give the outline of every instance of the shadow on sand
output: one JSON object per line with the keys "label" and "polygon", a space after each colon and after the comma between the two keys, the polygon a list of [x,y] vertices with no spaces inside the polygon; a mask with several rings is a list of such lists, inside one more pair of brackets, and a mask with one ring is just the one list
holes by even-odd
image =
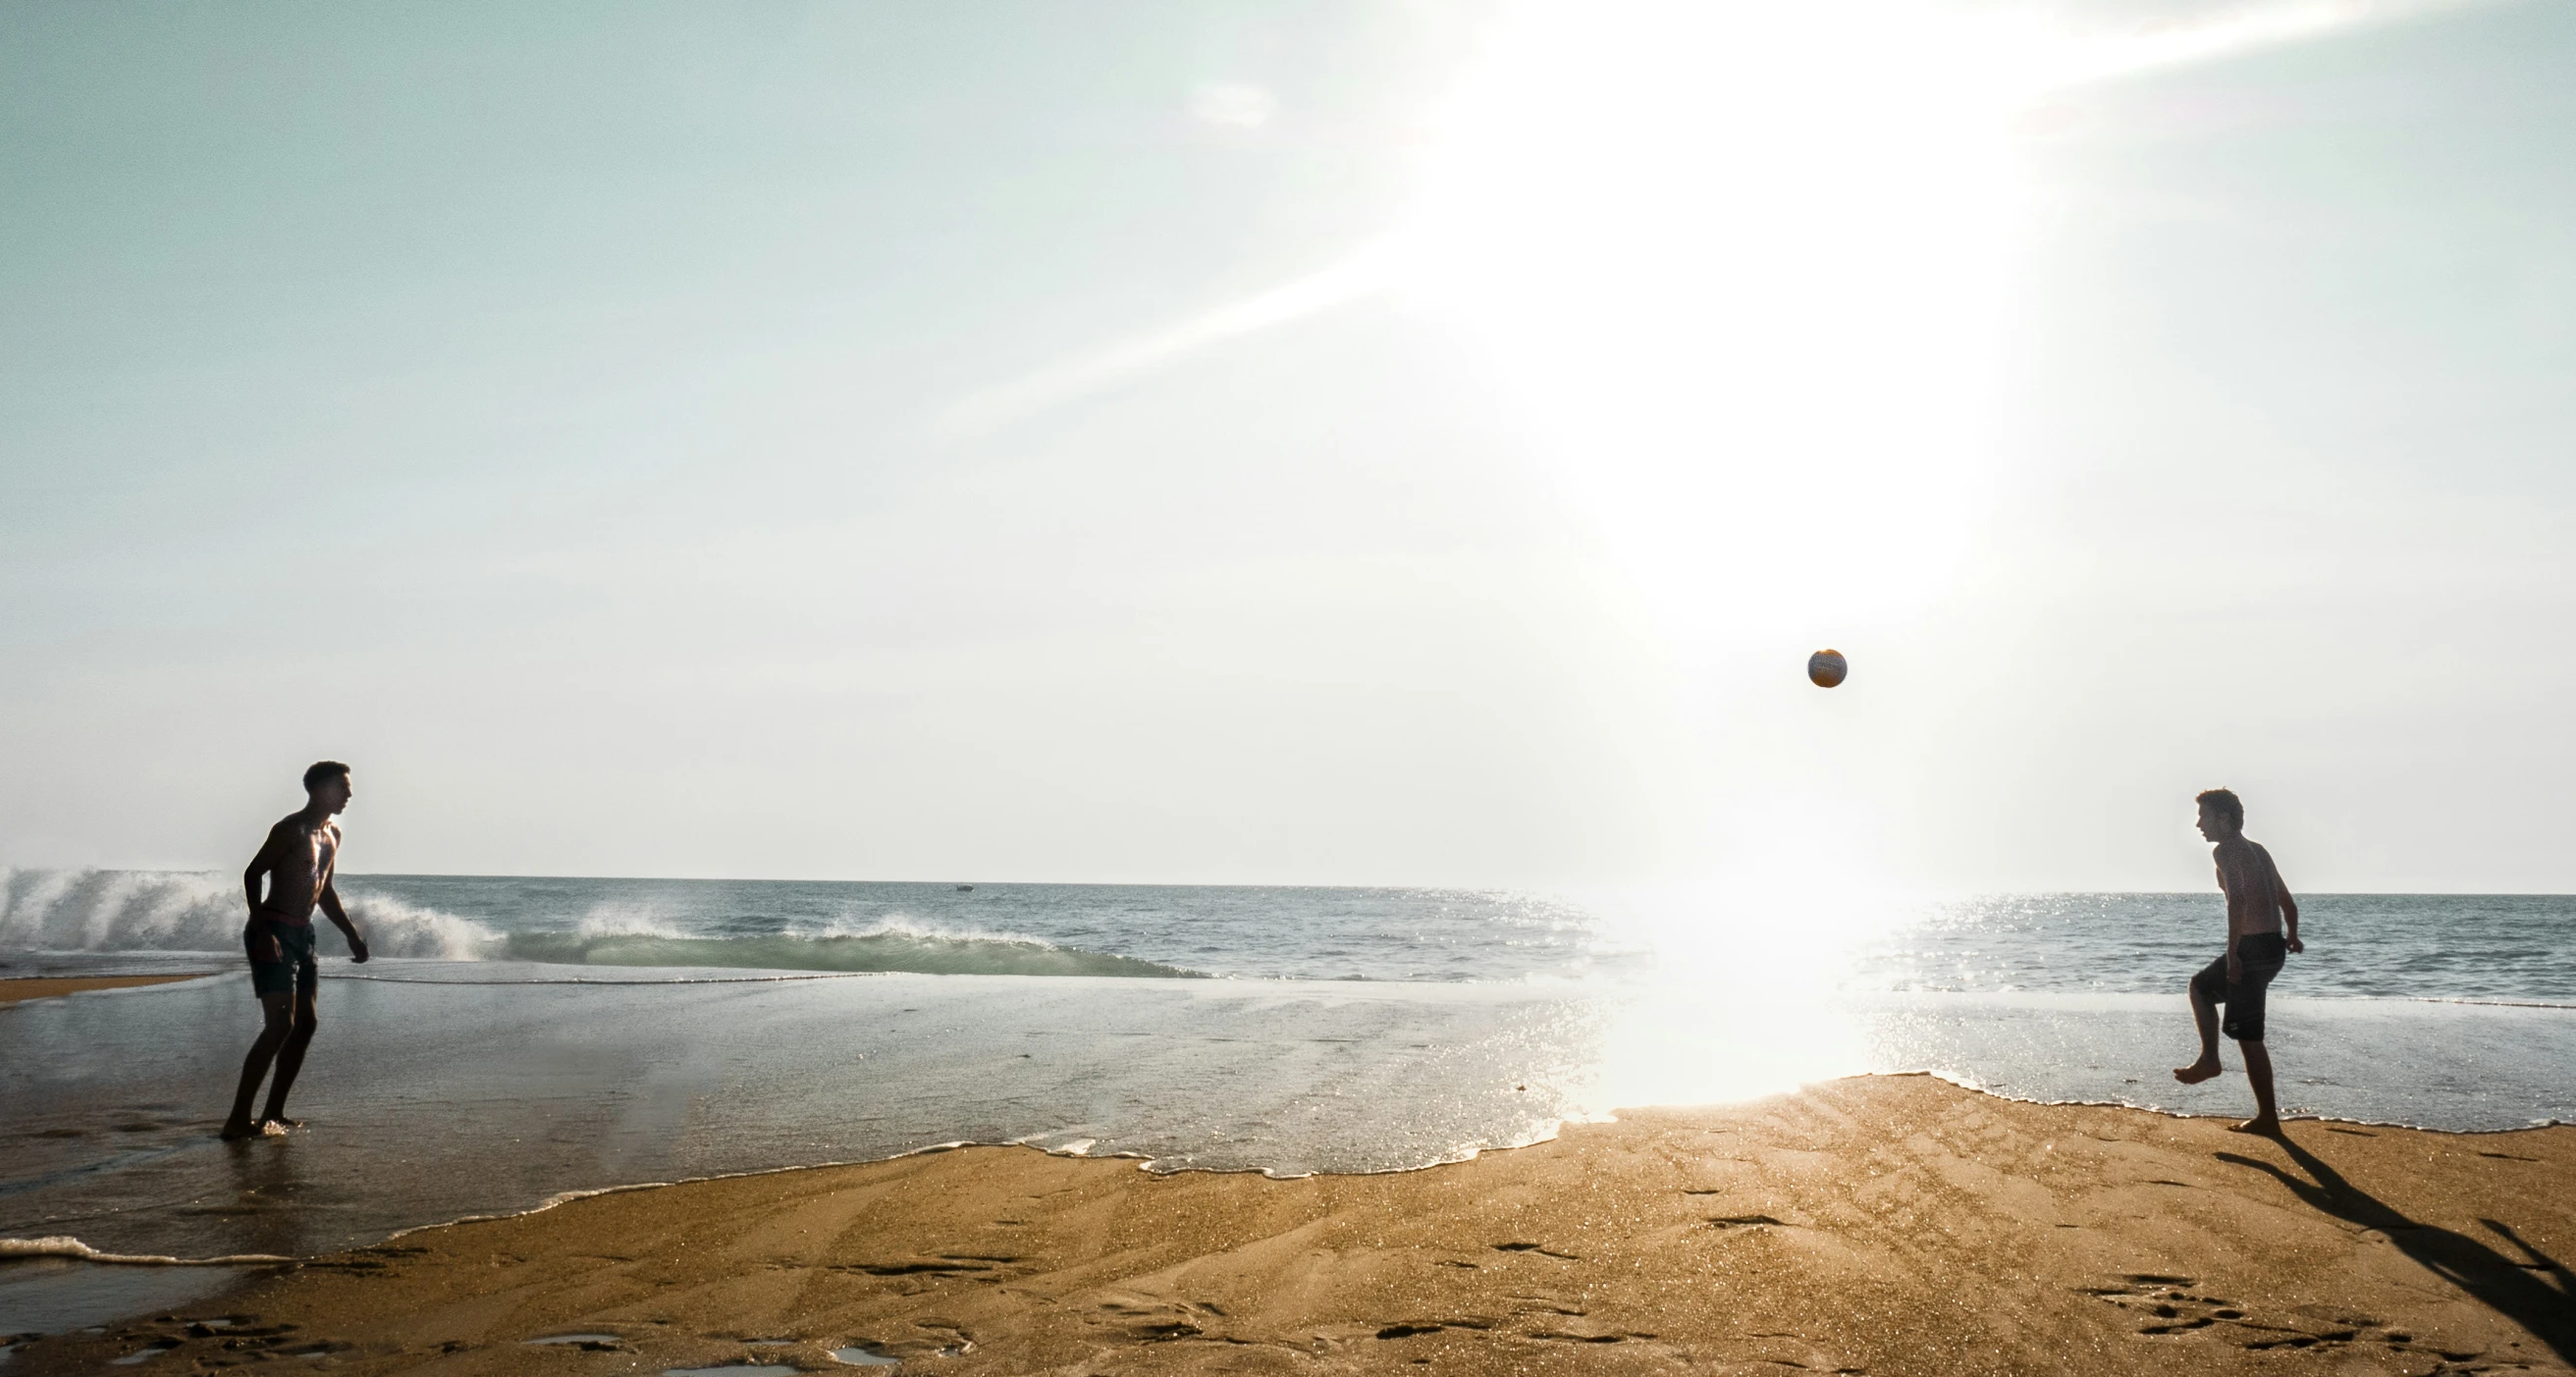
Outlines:
{"label": "shadow on sand", "polygon": [[2302,1180],[2277,1165],[2227,1152],[2214,1154],[2219,1160],[2269,1173],[2314,1209],[2382,1233],[2405,1255],[2524,1328],[2566,1360],[2576,1361],[2576,1288],[2568,1269],[2539,1251],[2502,1222],[2483,1218],[2478,1222],[2525,1255],[2520,1262],[2467,1235],[2414,1221],[2388,1204],[2356,1188],[2325,1162],[2283,1136],[2272,1138],[2313,1180]]}

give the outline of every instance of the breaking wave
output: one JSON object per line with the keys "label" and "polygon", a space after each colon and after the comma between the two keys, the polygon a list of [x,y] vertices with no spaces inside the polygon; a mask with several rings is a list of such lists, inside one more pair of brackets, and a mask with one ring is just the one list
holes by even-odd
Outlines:
{"label": "breaking wave", "polygon": [[[641,913],[596,908],[569,930],[504,931],[475,920],[371,892],[353,881],[343,899],[376,955],[461,961],[513,961],[625,967],[701,967],[837,972],[1182,978],[1198,973],[1138,958],[1087,951],[1013,933],[942,929],[892,917],[865,927],[720,936],[689,933]],[[161,952],[230,953],[238,951],[245,903],[234,877],[203,873],[0,870],[0,950],[67,952]]]}
{"label": "breaking wave", "polygon": [[1180,978],[1196,973],[1151,961],[1062,947],[1029,937],[937,930],[895,920],[859,932],[700,937],[661,931],[603,931],[588,923],[582,930],[510,933],[499,956],[515,960],[591,965],[721,967],[847,972]]}
{"label": "breaking wave", "polygon": [[703,967],[828,972],[1187,978],[1199,973],[1151,961],[1066,947],[1025,934],[923,924],[902,916],[889,916],[861,925],[844,921],[784,925],[769,932],[716,934],[688,931],[646,905],[595,904],[570,930],[513,930],[484,951],[487,959],[620,967]]}
{"label": "breaking wave", "polygon": [[[0,872],[0,949],[66,952],[238,952],[246,901],[237,877],[210,873],[11,869]],[[479,922],[383,896],[352,894],[344,902],[378,956],[476,960],[503,935]]]}

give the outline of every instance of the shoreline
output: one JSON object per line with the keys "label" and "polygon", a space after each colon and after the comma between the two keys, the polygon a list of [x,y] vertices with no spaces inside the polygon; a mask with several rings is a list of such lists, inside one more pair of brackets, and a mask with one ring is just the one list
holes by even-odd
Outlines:
{"label": "shoreline", "polygon": [[[200,1257],[98,1251],[73,1235],[0,1236],[0,1245],[42,1245],[0,1254],[0,1261],[47,1258],[105,1267],[241,1268],[306,1265],[388,1244],[417,1233],[525,1219],[600,1196],[676,1189],[773,1176],[875,1167],[919,1157],[969,1150],[1026,1151],[1072,1160],[1129,1164],[1149,1177],[1242,1176],[1277,1182],[1338,1178],[1396,1177],[1469,1165],[1493,1154],[1517,1152],[1559,1140],[1568,1128],[1620,1123],[1620,1117],[1727,1107],[1646,1105],[1617,1108],[1602,1117],[1567,1117],[1555,1131],[1523,1142],[1481,1146],[1458,1158],[1396,1167],[1278,1174],[1262,1167],[1156,1166],[1159,1158],[1142,1151],[1071,1152],[1026,1141],[960,1140],[931,1144],[881,1157],[799,1163],[569,1190],[522,1209],[464,1215],[394,1228],[373,1244],[302,1256],[252,1254]],[[1821,1083],[1923,1078],[2002,1104],[2048,1109],[2100,1109],[2203,1124],[2231,1125],[2247,1117],[2245,1113],[2210,1114],[2084,1099],[2043,1100],[1971,1084],[1938,1071],[1858,1072]],[[2405,1123],[2296,1113],[2283,1122],[2335,1131],[2346,1128],[2391,1131],[2466,1139],[2567,1129],[2576,1133],[2576,1123],[2554,1119],[2513,1128],[2445,1129]],[[1755,1103],[1803,1093],[1806,1087],[1780,1095],[1759,1097]]]}
{"label": "shoreline", "polygon": [[[114,1253],[93,1249],[73,1235],[50,1235],[42,1238],[0,1237],[0,1245],[43,1245],[0,1254],[0,1262],[44,1258],[107,1267],[244,1268],[305,1265],[390,1244],[412,1234],[528,1218],[600,1196],[677,1189],[764,1177],[880,1166],[913,1158],[969,1150],[1026,1151],[1064,1159],[1130,1165],[1150,1177],[1245,1176],[1277,1182],[1338,1178],[1397,1177],[1464,1166],[1495,1154],[1517,1152],[1558,1140],[1569,1127],[1619,1123],[1622,1115],[1693,1112],[1699,1106],[1639,1106],[1616,1109],[1605,1117],[1567,1118],[1557,1131],[1525,1142],[1480,1147],[1461,1157],[1417,1165],[1344,1171],[1320,1170],[1285,1176],[1259,1167],[1185,1166],[1157,1169],[1153,1155],[1136,1151],[1070,1152],[1029,1142],[962,1140],[932,1144],[879,1158],[803,1163],[570,1190],[520,1210],[465,1215],[392,1229],[378,1243],[304,1256],[250,1254],[204,1257]],[[2246,1114],[2204,1114],[2091,1100],[2041,1100],[1975,1086],[1934,1071],[1860,1072],[1834,1081],[1927,1078],[1979,1097],[2006,1104],[2047,1109],[2102,1109],[2202,1124],[2231,1125]],[[2576,1129],[2576,1123],[2554,1120],[2511,1129],[2441,1129],[2397,1122],[2303,1114],[2286,1117],[2287,1126],[2402,1132],[2463,1139]]]}
{"label": "shoreline", "polygon": [[186,973],[73,977],[43,976],[0,977],[0,1007],[7,1007],[18,1003],[93,991],[143,987],[208,978],[218,972],[200,971]]}
{"label": "shoreline", "polygon": [[2567,1258],[2576,1253],[2576,1126],[2465,1134],[2301,1119],[2284,1142],[2232,1134],[2219,1122],[2116,1107],[2036,1104],[1917,1075],[1848,1078],[1746,1105],[1621,1111],[1616,1122],[1570,1122],[1539,1143],[1404,1172],[1274,1178],[1255,1172],[1142,1172],[1133,1161],[984,1146],[933,1149],[865,1164],[789,1168],[595,1192],[519,1214],[428,1227],[259,1276],[161,1319],[36,1340],[11,1355],[21,1372],[77,1371],[160,1345],[207,1362],[304,1352],[331,1370],[569,1371],[582,1345],[526,1342],[577,1333],[649,1367],[751,1362],[830,1371],[836,1346],[899,1356],[911,1370],[956,1372],[1492,1370],[1645,1371],[1713,1363],[1888,1371],[2241,1371],[2249,1361],[2323,1371],[2563,1370],[2576,1345]]}

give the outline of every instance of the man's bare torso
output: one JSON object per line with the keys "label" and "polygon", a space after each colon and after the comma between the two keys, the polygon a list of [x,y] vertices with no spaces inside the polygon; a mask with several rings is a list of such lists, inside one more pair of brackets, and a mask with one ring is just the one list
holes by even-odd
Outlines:
{"label": "man's bare torso", "polygon": [[273,827],[266,850],[268,883],[259,908],[268,916],[288,922],[308,923],[321,895],[333,876],[341,833],[335,822],[308,825],[302,813],[289,815]]}
{"label": "man's bare torso", "polygon": [[2239,836],[2217,844],[2213,850],[2219,883],[2227,899],[2230,939],[2249,935],[2282,933],[2283,917],[2279,897],[2283,885],[2270,855],[2263,847]]}

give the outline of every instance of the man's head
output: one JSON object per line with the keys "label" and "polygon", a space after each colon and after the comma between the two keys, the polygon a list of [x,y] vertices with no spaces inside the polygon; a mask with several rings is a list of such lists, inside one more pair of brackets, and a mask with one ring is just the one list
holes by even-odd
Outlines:
{"label": "man's head", "polygon": [[2204,837],[2213,842],[2221,841],[2241,834],[2244,826],[2244,807],[2238,796],[2227,788],[2206,790],[2195,797],[2199,812],[2198,827]]}
{"label": "man's head", "polygon": [[342,762],[323,760],[312,765],[304,772],[303,783],[313,803],[320,806],[326,814],[336,814],[344,810],[351,796],[350,767]]}

